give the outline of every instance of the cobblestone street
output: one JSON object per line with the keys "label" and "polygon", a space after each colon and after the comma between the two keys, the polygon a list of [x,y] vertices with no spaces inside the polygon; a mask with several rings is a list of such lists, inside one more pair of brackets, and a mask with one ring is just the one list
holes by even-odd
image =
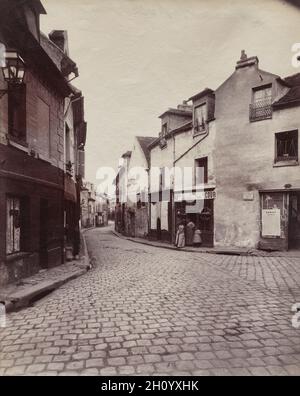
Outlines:
{"label": "cobblestone street", "polygon": [[300,375],[300,329],[292,328],[292,305],[300,301],[300,259],[292,258],[225,256],[174,251],[139,244],[119,238],[112,234],[110,228],[89,230],[86,234],[88,248],[94,269],[81,277],[71,281],[29,308],[7,315],[7,327],[0,330],[0,375],[7,375],[162,375]]}

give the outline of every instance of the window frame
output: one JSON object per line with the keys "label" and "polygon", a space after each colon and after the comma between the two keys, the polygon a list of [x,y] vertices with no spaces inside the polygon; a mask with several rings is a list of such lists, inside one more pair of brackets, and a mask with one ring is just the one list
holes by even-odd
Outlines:
{"label": "window frame", "polygon": [[[8,135],[11,140],[21,145],[26,145],[27,141],[27,90],[26,85],[27,84],[23,83],[17,86],[15,85],[8,84],[8,97],[7,101],[8,117]],[[18,109],[19,105],[19,112],[20,112],[17,116],[18,120],[17,122],[22,124],[21,126],[21,130],[15,128],[15,113]],[[17,95],[20,95],[20,104],[16,105],[17,98],[16,100]]]}
{"label": "window frame", "polygon": [[[274,164],[286,164],[288,165],[292,163],[294,164],[298,164],[299,160],[299,132],[297,128],[293,130],[277,132],[275,134],[275,153]],[[278,140],[279,135],[290,134],[292,134],[293,132],[296,136],[296,156],[290,156],[286,157],[278,155],[278,144],[279,138]]]}
{"label": "window frame", "polygon": [[[250,122],[255,122],[268,119],[271,119],[273,114],[272,103],[273,91],[273,87],[272,83],[262,85],[258,86],[252,88],[251,95],[251,103],[249,107],[249,118]],[[270,95],[266,98],[258,100],[255,100],[255,93],[260,91],[264,91],[268,89],[270,89]],[[266,114],[264,115],[260,115],[259,113],[264,111],[265,109]],[[265,104],[262,102],[266,101]]]}
{"label": "window frame", "polygon": [[[6,247],[5,251],[7,256],[11,256],[20,253],[24,251],[23,247],[24,243],[23,237],[24,227],[24,201],[23,197],[17,195],[7,194],[6,197],[6,222],[5,235]],[[11,199],[13,202],[13,209],[9,209],[15,211],[15,201],[18,201],[19,210],[18,217],[19,227],[15,227],[16,218],[14,218],[15,214],[11,215],[7,212],[9,211],[8,206]],[[8,216],[12,216],[12,231],[10,232],[10,236],[13,235],[13,239],[12,243],[13,249],[9,253],[8,248],[8,241],[9,237],[8,235],[9,229],[8,224],[9,226],[9,220]],[[16,228],[20,229],[19,230],[19,249],[15,249]]]}
{"label": "window frame", "polygon": [[[201,185],[200,184],[197,179],[197,168],[204,168],[204,179],[202,183],[200,183],[204,185],[208,183],[208,160],[209,162],[208,156],[203,157],[197,158],[194,161],[194,182],[195,186]],[[205,162],[205,166],[199,166],[199,162],[202,162],[200,161]]]}
{"label": "window frame", "polygon": [[[206,101],[196,105],[193,110],[193,121],[194,135],[196,135],[201,134],[206,132],[206,125],[208,118],[208,104]],[[198,117],[196,117],[196,113],[198,108],[204,108],[204,117],[202,117],[203,122],[202,124],[198,124]]]}

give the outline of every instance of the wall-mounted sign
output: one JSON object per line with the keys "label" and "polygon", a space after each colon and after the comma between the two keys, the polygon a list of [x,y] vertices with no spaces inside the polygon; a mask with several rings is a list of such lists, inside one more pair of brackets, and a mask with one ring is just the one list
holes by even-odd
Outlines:
{"label": "wall-mounted sign", "polygon": [[175,192],[174,194],[174,198],[175,202],[186,201],[205,200],[214,200],[216,197],[216,191],[213,191],[209,190],[211,191],[207,191],[181,192]]}
{"label": "wall-mounted sign", "polygon": [[243,200],[246,201],[253,201],[254,199],[254,193],[252,192],[245,192],[243,195]]}
{"label": "wall-mounted sign", "polygon": [[262,212],[262,236],[265,237],[280,237],[281,235],[281,213],[280,209],[263,209]]}

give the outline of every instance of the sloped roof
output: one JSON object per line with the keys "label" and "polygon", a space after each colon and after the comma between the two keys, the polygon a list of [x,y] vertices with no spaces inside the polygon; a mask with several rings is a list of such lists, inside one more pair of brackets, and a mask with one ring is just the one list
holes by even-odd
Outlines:
{"label": "sloped roof", "polygon": [[167,110],[159,116],[159,118],[163,118],[164,116],[168,114],[172,114],[187,117],[191,117],[192,115],[192,108],[183,110],[182,109],[178,109],[170,108]]}
{"label": "sloped roof", "polygon": [[[166,134],[165,138],[168,139],[173,136],[182,132],[184,132],[192,128],[192,121],[190,121],[186,123],[177,127],[176,128],[171,130]],[[158,145],[161,139],[159,138],[161,137],[156,137],[158,138],[154,138],[154,140],[149,144],[148,149],[149,151],[153,148]]]}
{"label": "sloped roof", "polygon": [[297,86],[293,87],[288,91],[286,95],[285,95],[272,105],[276,108],[277,107],[286,107],[300,104],[300,86]]}
{"label": "sloped roof", "polygon": [[297,73],[295,74],[284,78],[284,82],[285,80],[289,85],[293,86],[297,86],[300,85],[300,73]]}
{"label": "sloped roof", "polygon": [[190,97],[189,100],[190,102],[190,100],[194,101],[201,98],[202,97],[209,95],[214,95],[214,91],[213,90],[209,88],[205,88],[205,89],[198,93]]}
{"label": "sloped roof", "polygon": [[285,78],[284,79],[285,82],[291,87],[289,91],[281,98],[276,102],[272,105],[276,108],[277,107],[284,107],[295,106],[300,104],[300,73],[299,73],[292,75]]}
{"label": "sloped roof", "polygon": [[148,146],[152,144],[157,138],[156,137],[138,136],[136,137],[141,147],[147,161],[149,164],[150,158],[150,151],[148,148]]}

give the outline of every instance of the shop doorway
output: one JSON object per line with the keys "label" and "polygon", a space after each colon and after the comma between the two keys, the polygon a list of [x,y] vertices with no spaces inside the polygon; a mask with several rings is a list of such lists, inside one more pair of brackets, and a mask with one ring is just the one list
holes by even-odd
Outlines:
{"label": "shop doorway", "polygon": [[180,222],[187,224],[188,221],[192,221],[195,225],[195,229],[199,229],[201,231],[202,247],[214,247],[214,200],[209,199],[202,201],[194,201],[192,202],[188,201],[176,202],[176,232]]}
{"label": "shop doorway", "polygon": [[300,249],[300,193],[290,193],[289,202],[289,249]]}

